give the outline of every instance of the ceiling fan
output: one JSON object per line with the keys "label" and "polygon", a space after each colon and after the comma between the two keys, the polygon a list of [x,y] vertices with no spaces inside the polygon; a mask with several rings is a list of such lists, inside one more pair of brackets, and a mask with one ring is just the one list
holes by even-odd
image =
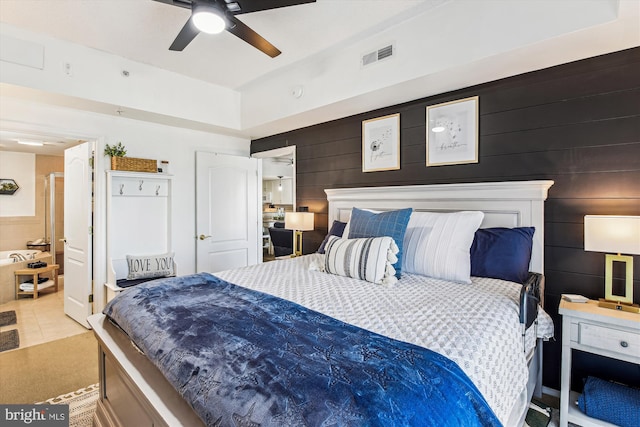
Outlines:
{"label": "ceiling fan", "polygon": [[164,3],[185,8],[191,9],[191,16],[168,49],[175,51],[181,51],[201,32],[212,34],[220,33],[225,30],[236,36],[273,58],[279,55],[281,51],[249,27],[236,18],[235,15],[314,2],[317,0],[154,0]]}

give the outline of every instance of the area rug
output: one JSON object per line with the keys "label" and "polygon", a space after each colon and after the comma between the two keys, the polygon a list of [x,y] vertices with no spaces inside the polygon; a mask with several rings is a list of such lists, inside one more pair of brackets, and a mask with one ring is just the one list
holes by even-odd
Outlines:
{"label": "area rug", "polygon": [[0,352],[2,352],[18,348],[20,343],[18,330],[16,329],[6,331],[4,332],[0,332]]}
{"label": "area rug", "polygon": [[12,325],[16,323],[16,312],[13,310],[8,311],[0,312],[0,327]]}
{"label": "area rug", "polygon": [[96,404],[99,397],[99,383],[97,383],[76,391],[51,398],[43,402],[39,402],[36,404],[64,404],[69,405],[69,427],[88,427],[92,426],[92,420],[96,410]]}

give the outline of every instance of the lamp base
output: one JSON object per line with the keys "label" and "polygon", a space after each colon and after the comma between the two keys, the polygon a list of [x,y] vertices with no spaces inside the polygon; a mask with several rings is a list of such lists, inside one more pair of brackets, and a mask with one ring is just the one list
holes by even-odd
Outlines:
{"label": "lamp base", "polygon": [[297,257],[302,255],[302,239],[303,235],[302,231],[296,230],[295,230],[293,234],[293,252],[291,256],[292,258]]}
{"label": "lamp base", "polygon": [[616,310],[629,312],[636,313],[640,313],[640,305],[636,304],[632,304],[625,302],[616,301],[600,298],[598,304],[599,307],[607,308]]}

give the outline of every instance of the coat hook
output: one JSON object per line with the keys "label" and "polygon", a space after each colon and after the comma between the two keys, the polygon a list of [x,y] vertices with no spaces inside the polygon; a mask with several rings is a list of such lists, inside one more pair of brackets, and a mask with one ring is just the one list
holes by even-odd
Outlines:
{"label": "coat hook", "polygon": [[159,195],[160,185],[157,185],[155,194],[156,194],[157,197]]}
{"label": "coat hook", "polygon": [[140,180],[139,183],[139,190],[142,191],[142,186],[144,181],[142,180]]}
{"label": "coat hook", "polygon": [[124,184],[121,184],[120,187],[120,195],[123,195]]}

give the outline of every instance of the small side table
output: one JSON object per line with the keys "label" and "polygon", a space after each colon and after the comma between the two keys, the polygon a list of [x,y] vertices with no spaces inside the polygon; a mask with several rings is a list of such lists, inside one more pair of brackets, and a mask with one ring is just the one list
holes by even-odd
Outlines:
{"label": "small side table", "polygon": [[[16,270],[14,271],[15,279],[15,287],[16,299],[21,295],[32,295],[34,299],[38,299],[38,279],[41,274],[51,273],[52,275],[50,280],[53,280],[53,287],[56,293],[58,290],[58,274],[59,264],[51,264],[47,266],[39,268],[28,268]],[[33,276],[34,291],[23,291],[19,289],[20,281],[20,276]]]}
{"label": "small side table", "polygon": [[569,421],[584,427],[593,426],[614,426],[609,423],[589,417],[580,411],[575,403],[578,398],[578,394],[571,391],[571,374],[572,352],[575,349],[633,363],[640,364],[640,314],[620,311],[599,307],[597,301],[591,300],[585,303],[572,303],[561,299],[558,312],[563,316],[562,325],[562,356],[560,410],[560,427],[566,427]]}

